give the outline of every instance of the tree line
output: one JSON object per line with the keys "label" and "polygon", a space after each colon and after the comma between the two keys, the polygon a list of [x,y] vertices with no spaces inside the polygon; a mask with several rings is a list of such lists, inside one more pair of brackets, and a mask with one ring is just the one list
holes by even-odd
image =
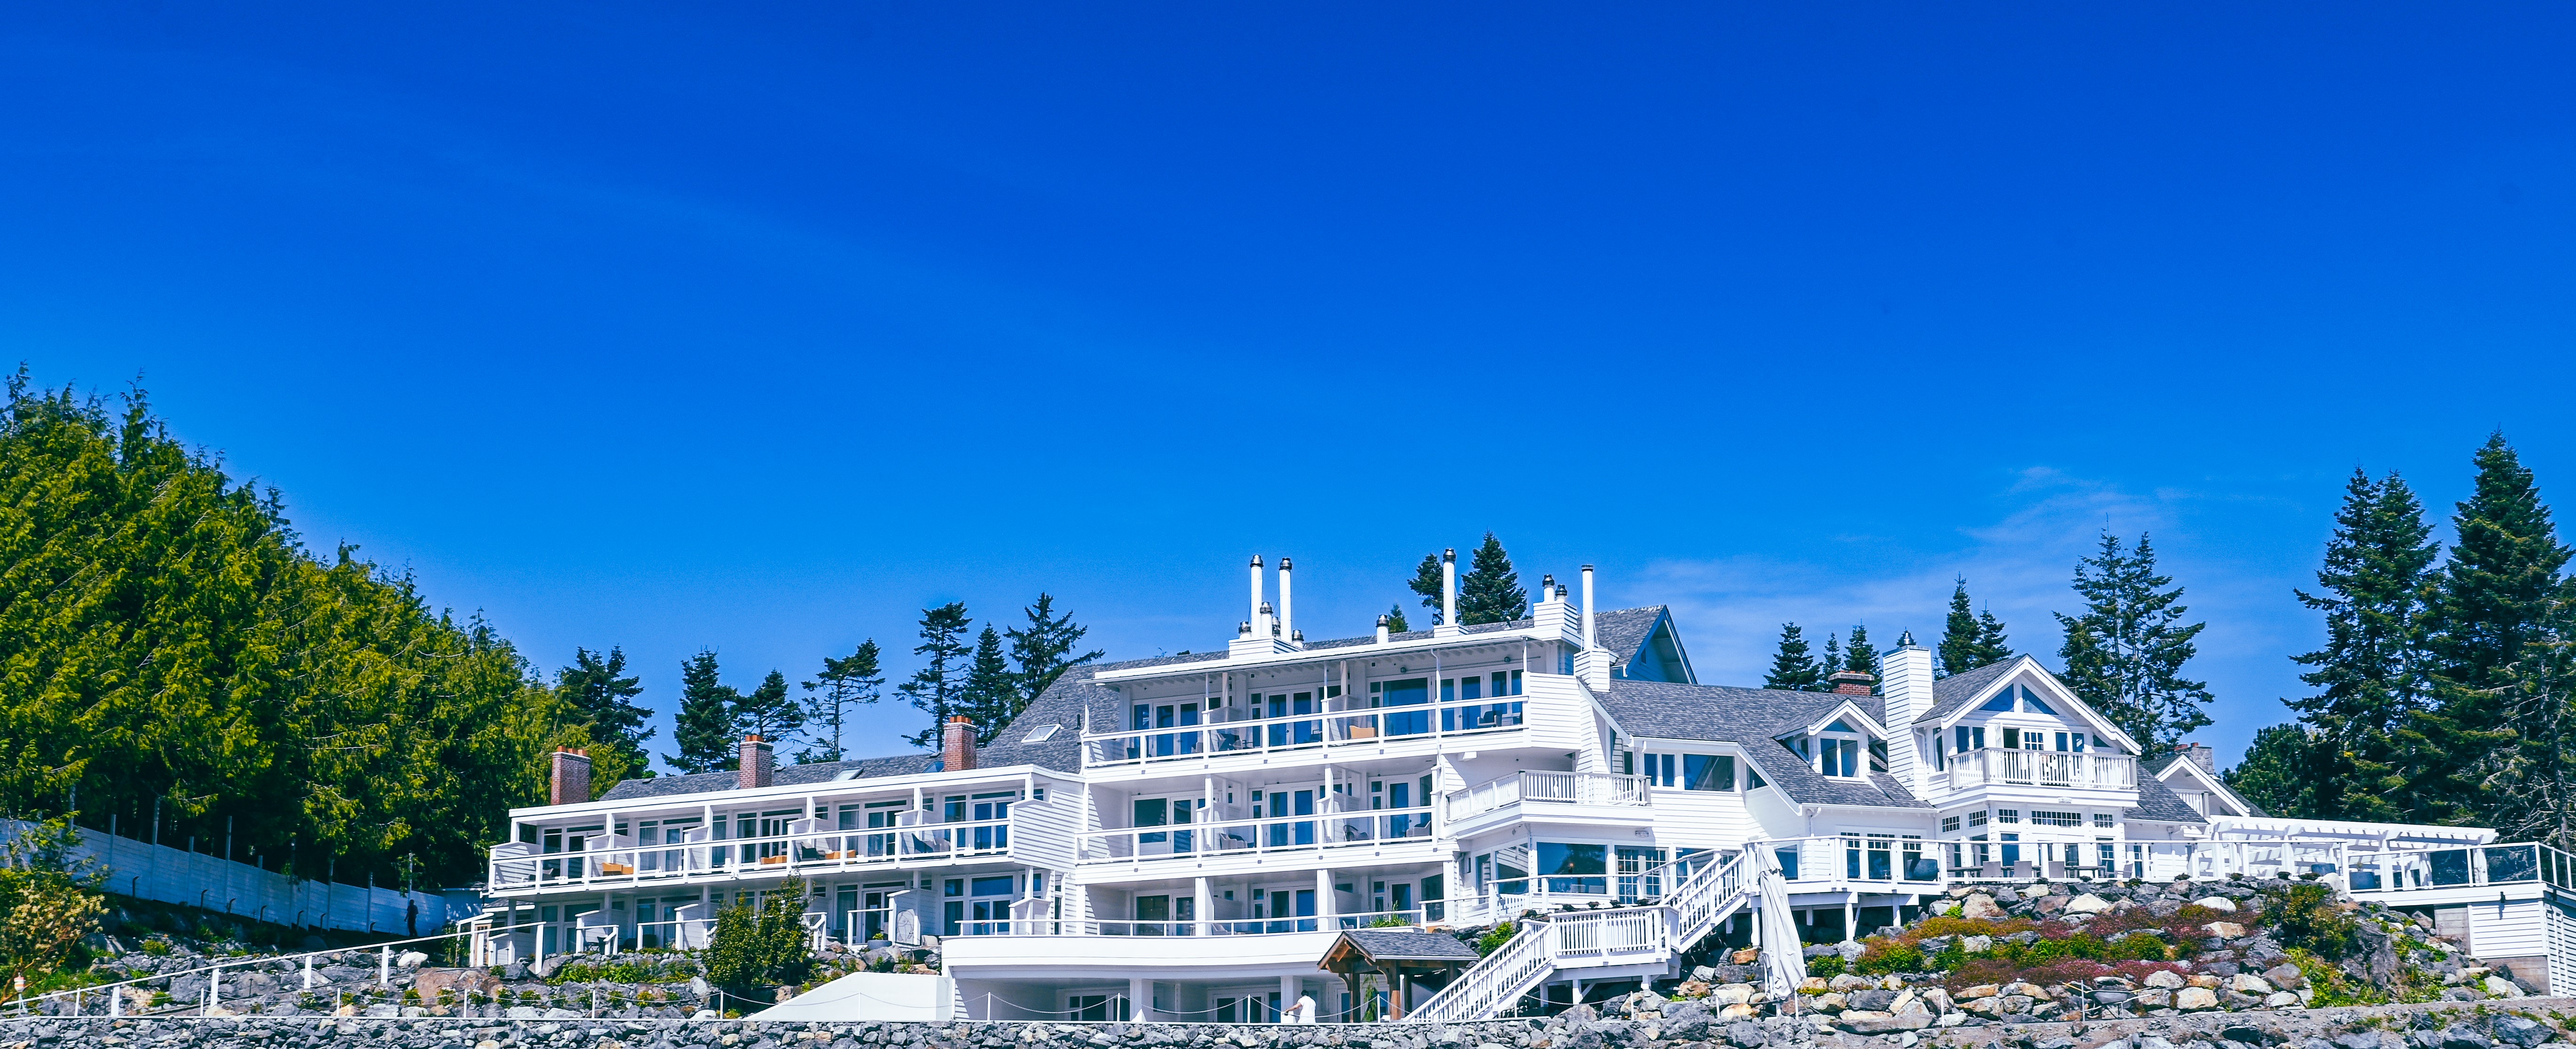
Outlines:
{"label": "tree line", "polygon": [[2453,508],[2451,544],[2445,550],[2412,487],[2395,471],[2376,479],[2358,468],[2348,481],[2313,592],[2297,591],[2300,602],[2324,614],[2326,641],[2316,650],[2295,657],[2313,694],[2284,700],[2297,720],[2260,730],[2244,761],[2226,774],[2230,786],[2272,812],[2305,817],[2490,826],[2512,839],[2576,847],[2576,579],[2564,573],[2572,551],[2559,540],[2534,476],[2500,432],[2475,452],[2473,491]]}
{"label": "tree line", "polygon": [[[2134,546],[2105,531],[2095,552],[2076,564],[2071,586],[2084,605],[2076,614],[2054,613],[2062,631],[2060,680],[2150,752],[2161,753],[2190,732],[2211,722],[2204,709],[2213,699],[2203,683],[2183,677],[2183,665],[2197,654],[2194,639],[2206,624],[2184,624],[2183,589],[2158,571],[2151,537],[2142,533]],[[1881,659],[1862,624],[1851,627],[1848,642],[1828,633],[1820,654],[1810,645],[1801,626],[1783,623],[1764,688],[1800,691],[1833,691],[1832,674],[1848,671],[1881,677]],[[1964,575],[1956,578],[1935,661],[1935,677],[1948,677],[2013,657],[2005,626],[1990,610],[1975,610]]]}

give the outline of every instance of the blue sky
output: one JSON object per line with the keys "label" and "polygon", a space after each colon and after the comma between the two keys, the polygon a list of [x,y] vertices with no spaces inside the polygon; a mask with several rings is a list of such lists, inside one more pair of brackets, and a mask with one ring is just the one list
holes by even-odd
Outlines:
{"label": "blue sky", "polygon": [[[684,655],[711,646],[743,686],[774,665],[798,675],[869,635],[904,648],[918,608],[955,599],[1002,617],[1048,589],[1117,657],[1222,644],[1240,614],[1244,557],[1294,555],[1310,635],[1363,632],[1424,551],[1499,532],[1527,577],[1601,564],[1605,605],[1672,603],[1705,681],[1757,680],[1780,622],[1930,636],[1959,572],[2023,647],[2053,659],[2069,570],[2100,528],[2152,533],[2206,632],[2193,668],[2221,697],[2207,738],[2231,758],[2300,686],[2289,658],[2322,635],[2289,590],[2309,583],[2343,479],[2356,466],[2405,472],[2445,514],[2485,433],[2502,426],[2556,497],[2576,474],[2565,402],[2576,310],[2576,18],[2563,5],[2201,5],[2155,9],[1912,5],[444,5],[423,9],[163,2],[16,10],[0,34],[0,342],[42,382],[116,391],[137,374],[183,435],[284,494],[303,536],[410,569],[440,604],[483,612],[548,668],[579,646],[623,645],[666,713]],[[889,752],[918,716],[894,711],[856,750]]]}

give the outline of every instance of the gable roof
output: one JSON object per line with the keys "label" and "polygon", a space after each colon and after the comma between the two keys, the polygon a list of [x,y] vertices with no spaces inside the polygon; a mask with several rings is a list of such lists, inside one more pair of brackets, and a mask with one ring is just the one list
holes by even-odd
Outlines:
{"label": "gable roof", "polygon": [[2168,773],[2180,773],[2189,776],[2201,785],[2224,795],[2229,802],[2250,817],[2270,818],[2272,814],[2256,805],[2225,783],[2223,779],[2203,769],[2185,753],[2177,751],[2170,753],[2148,765],[2147,775],[2160,782],[2168,780]]}
{"label": "gable roof", "polygon": [[1738,743],[1756,772],[1796,802],[1813,804],[1927,808],[1890,775],[1875,772],[1865,780],[1821,776],[1773,737],[1800,729],[1849,702],[1875,721],[1884,720],[1882,697],[1614,679],[1602,703],[1625,734],[1638,737]]}
{"label": "gable roof", "polygon": [[1916,719],[1916,724],[1941,721],[2018,668],[2025,661],[2037,664],[2029,655],[2014,657],[1937,680],[1933,685],[1933,701],[1924,713]]}
{"label": "gable roof", "polygon": [[1649,657],[1648,649],[1659,632],[1672,639],[1673,660],[1683,683],[1696,683],[1695,673],[1690,665],[1686,650],[1681,646],[1667,606],[1657,605],[1630,609],[1595,612],[1595,644],[1616,659],[1614,676],[1633,677],[1629,670],[1642,659]]}
{"label": "gable roof", "polygon": [[2159,779],[2150,775],[2140,777],[2138,785],[2139,797],[2137,806],[2126,810],[2123,815],[2125,819],[2177,823],[2207,823],[2205,819],[2177,796]]}

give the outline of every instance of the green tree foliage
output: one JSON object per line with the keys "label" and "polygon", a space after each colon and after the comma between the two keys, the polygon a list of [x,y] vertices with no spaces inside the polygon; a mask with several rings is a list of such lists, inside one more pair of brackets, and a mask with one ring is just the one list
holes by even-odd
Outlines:
{"label": "green tree foliage", "polygon": [[978,746],[987,745],[1017,712],[1020,702],[1018,681],[1006,658],[1001,633],[988,624],[982,631],[971,655],[955,713],[963,714],[975,724]]}
{"label": "green tree foliage", "polygon": [[788,683],[782,672],[772,669],[751,693],[742,697],[735,706],[735,724],[744,734],[757,734],[773,742],[782,741],[804,725],[803,707],[791,698]]}
{"label": "green tree foliage", "polygon": [[594,793],[602,793],[624,779],[651,778],[654,774],[643,743],[657,733],[644,725],[653,712],[632,702],[643,690],[639,677],[625,675],[626,661],[621,650],[613,646],[605,656],[577,647],[574,664],[560,669],[556,677],[556,695],[565,718],[577,721],[590,742],[589,755],[592,760]]}
{"label": "green tree foliage", "polygon": [[2564,585],[2536,635],[2525,642],[2520,658],[2513,665],[2512,682],[2500,691],[2512,737],[2501,761],[2482,782],[2484,821],[2509,841],[2534,840],[2563,849],[2576,848],[2576,580]]}
{"label": "green tree foliage", "polygon": [[1796,623],[1784,623],[1772,666],[1765,678],[1764,687],[1768,689],[1803,691],[1815,691],[1824,679],[1825,673],[1812,655],[1810,646],[1804,638],[1802,629]]}
{"label": "green tree foliage", "polygon": [[2534,477],[2499,433],[2478,451],[2472,497],[2458,504],[2453,521],[2455,538],[2426,613],[2426,641],[2436,700],[2433,710],[2416,720],[2420,744],[2432,767],[2417,775],[2418,810],[2437,820],[2475,820],[2496,800],[2490,784],[2515,758],[2509,696],[2521,690],[2516,663],[2545,630],[2570,552],[2556,537],[2549,509],[2541,502]]}
{"label": "green tree foliage", "polygon": [[1989,611],[1979,614],[1973,612],[1964,577],[1956,579],[1943,634],[1937,648],[1941,676],[1945,677],[1992,664],[2010,658],[2011,654],[2002,623]]}
{"label": "green tree foliage", "polygon": [[1028,626],[1004,631],[1010,642],[1012,662],[1016,665],[1017,701],[1008,712],[1013,719],[1068,670],[1105,654],[1101,649],[1075,653],[1088,628],[1074,623],[1069,612],[1057,613],[1052,608],[1052,596],[1042,592],[1034,604],[1023,609]]}
{"label": "green tree foliage", "polygon": [[1395,633],[1407,632],[1411,629],[1400,603],[1390,607],[1386,615],[1390,632]]}
{"label": "green tree foliage", "polygon": [[1459,619],[1462,626],[1506,622],[1525,617],[1529,612],[1529,599],[1518,578],[1505,549],[1490,530],[1473,553],[1469,569],[1459,580]]}
{"label": "green tree foliage", "polygon": [[1812,689],[1816,691],[1830,691],[1834,687],[1829,680],[1830,674],[1843,668],[1846,662],[1840,639],[1829,632],[1817,663],[1819,679]]}
{"label": "green tree foliage", "polygon": [[2191,731],[2212,722],[2204,708],[2214,699],[2202,683],[2182,678],[2182,666],[2197,652],[2193,640],[2206,624],[2181,624],[2186,607],[2178,603],[2184,590],[2157,573],[2150,538],[2143,533],[2133,550],[2105,531],[2098,553],[2079,562],[2072,585],[2087,606],[2079,615],[2056,614],[2065,634],[2060,653],[2066,664],[2063,680],[2075,693],[2130,734],[2149,754],[2162,753]]}
{"label": "green tree foliage", "polygon": [[2283,786],[2299,790],[2296,802],[2285,796],[2275,814],[2390,822],[2415,818],[2409,772],[2419,760],[2408,743],[2409,725],[2427,705],[2427,681],[2421,641],[2432,565],[2438,550],[2417,498],[2398,474],[2375,481],[2358,468],[2350,479],[2318,574],[2318,592],[2296,591],[2303,605],[2324,612],[2327,638],[2324,647],[2292,658],[2310,669],[2300,680],[2319,690],[2313,695],[2287,701],[2310,731],[2300,735],[2310,761],[2297,766],[2300,775]]}
{"label": "green tree foliage", "polygon": [[1432,624],[1438,625],[1443,611],[1443,597],[1444,579],[1441,553],[1427,553],[1418,565],[1414,576],[1408,583],[1409,589],[1420,597],[1421,604],[1429,611]]}
{"label": "green tree foliage", "polygon": [[914,707],[931,716],[929,727],[905,739],[908,745],[925,750],[939,746],[941,727],[952,714],[959,713],[969,648],[962,639],[972,622],[962,601],[953,603],[924,610],[919,625],[920,644],[912,651],[928,658],[928,663],[896,688]]}
{"label": "green tree foliage", "polygon": [[2326,741],[2315,739],[2299,725],[2281,723],[2258,730],[2244,760],[2222,774],[2221,781],[2245,799],[2275,816],[2302,817],[2313,815],[2317,785],[2310,771]]}
{"label": "green tree foliage", "polygon": [[814,745],[798,754],[799,763],[846,761],[843,739],[848,718],[855,707],[878,703],[883,685],[880,648],[871,638],[862,642],[850,656],[837,658],[826,656],[817,679],[800,684],[809,695],[805,703],[805,716]]}
{"label": "green tree foliage", "polygon": [[1868,638],[1865,626],[1855,625],[1852,629],[1843,657],[1843,664],[1835,669],[1868,673],[1875,679],[1881,674],[1880,658]]}
{"label": "green tree foliage", "polygon": [[75,796],[92,819],[119,812],[130,826],[149,821],[158,798],[164,835],[215,836],[229,819],[244,851],[303,859],[311,877],[333,856],[342,880],[417,854],[424,877],[455,885],[481,872],[479,847],[497,837],[505,810],[543,797],[543,754],[559,743],[588,741],[584,715],[569,713],[522,656],[478,618],[461,621],[430,609],[410,578],[378,569],[344,545],[328,560],[309,555],[288,522],[280,495],[234,483],[216,462],[174,440],[138,390],[118,412],[68,391],[32,392],[23,373],[9,381],[0,439],[0,709],[0,802],[17,813],[61,813]]}
{"label": "green tree foliage", "polygon": [[7,975],[0,987],[15,987],[15,979],[28,979],[30,992],[41,991],[42,978],[78,967],[81,941],[99,930],[99,920],[107,908],[100,888],[104,874],[92,862],[71,858],[80,836],[67,818],[59,816],[41,823],[25,824],[0,845],[0,967]]}
{"label": "green tree foliage", "polygon": [[743,902],[719,912],[705,962],[708,981],[729,995],[765,1004],[775,1000],[769,989],[800,983],[810,975],[812,960],[800,917],[808,894],[804,879],[790,878],[763,894],[758,907]]}
{"label": "green tree foliage", "polygon": [[742,734],[736,710],[743,697],[736,688],[722,683],[717,656],[712,650],[702,650],[682,663],[682,694],[675,720],[674,740],[680,751],[677,755],[665,754],[665,760],[684,773],[711,773],[734,767],[738,760],[737,744]]}

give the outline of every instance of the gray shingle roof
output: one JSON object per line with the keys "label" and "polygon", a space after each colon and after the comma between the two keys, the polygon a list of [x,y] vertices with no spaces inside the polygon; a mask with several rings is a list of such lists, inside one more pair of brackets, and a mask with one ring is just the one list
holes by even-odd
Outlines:
{"label": "gray shingle roof", "polygon": [[1450,935],[1407,929],[1356,929],[1346,931],[1341,935],[1370,960],[1423,960],[1476,962],[1480,957],[1473,948]]}
{"label": "gray shingle roof", "polygon": [[[2165,771],[2174,767],[2177,762],[2190,761],[2188,756],[2176,750],[2150,762],[2142,759],[2146,775],[2160,779]],[[2226,791],[2233,802],[2245,809],[2248,815],[2261,818],[2270,818],[2272,814],[2221,781],[2218,786]]]}
{"label": "gray shingle roof", "polygon": [[1938,680],[1933,685],[1934,700],[1926,712],[1917,718],[1915,723],[1937,722],[1947,717],[1988,687],[2015,670],[2025,661],[2036,662],[2024,654]]}
{"label": "gray shingle roof", "polygon": [[2206,823],[2205,819],[2177,796],[2159,780],[2151,775],[2141,775],[2139,785],[2139,804],[2123,813],[2125,819],[2180,823]]}
{"label": "gray shingle roof", "polygon": [[1667,611],[1666,606],[1657,605],[1630,609],[1595,612],[1595,644],[1617,658],[1623,668],[1639,655],[1657,622],[1663,619]]}
{"label": "gray shingle roof", "polygon": [[1873,774],[1867,781],[1821,776],[1773,737],[1803,727],[1848,701],[1876,720],[1885,716],[1882,697],[1620,680],[1613,680],[1604,704],[1623,731],[1632,736],[1729,742],[1741,744],[1756,772],[1800,803],[1919,808],[1928,807],[1886,774]]}

